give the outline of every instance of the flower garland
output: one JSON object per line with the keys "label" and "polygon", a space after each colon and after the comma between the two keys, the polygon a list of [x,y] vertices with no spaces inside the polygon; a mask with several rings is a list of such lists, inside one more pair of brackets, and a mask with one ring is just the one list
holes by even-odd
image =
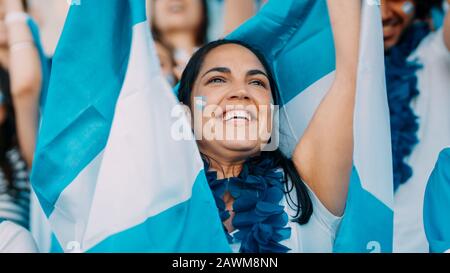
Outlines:
{"label": "flower garland", "polygon": [[410,54],[418,47],[420,43],[430,32],[429,26],[424,23],[416,23],[407,30],[399,44],[390,49],[385,55],[386,79],[390,112],[391,130],[391,137],[393,158],[394,180],[394,188],[395,190],[412,176],[413,172],[412,168],[404,161],[412,152],[414,147],[419,141],[417,135],[419,127],[418,118],[415,114],[411,106],[411,102],[419,93],[417,86],[417,79],[416,72],[423,67],[416,61],[407,61]]}
{"label": "flower garland", "polygon": [[[241,242],[240,253],[263,253],[286,252],[291,250],[280,243],[283,240],[290,238],[291,233],[291,229],[285,225],[288,223],[288,216],[280,202],[284,196],[283,185],[285,181],[283,170],[275,165],[273,159],[268,156],[263,155],[257,158],[253,158],[246,161],[239,176],[226,179],[217,179],[217,173],[212,171],[207,172],[207,178],[218,208],[220,217],[222,222],[230,218],[230,212],[226,210],[226,206],[223,197],[227,191],[233,196],[234,200],[233,206],[234,216],[232,224],[237,231],[235,235],[231,236],[224,226],[229,243],[236,241]],[[209,164],[205,161],[205,169],[209,170]]]}

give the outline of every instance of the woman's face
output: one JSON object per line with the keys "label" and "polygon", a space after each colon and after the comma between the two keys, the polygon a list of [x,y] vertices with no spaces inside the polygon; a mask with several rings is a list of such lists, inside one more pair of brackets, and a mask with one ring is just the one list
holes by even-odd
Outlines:
{"label": "woman's face", "polygon": [[194,129],[201,152],[213,158],[221,158],[227,160],[244,160],[250,156],[257,155],[268,141],[272,130],[271,108],[273,101],[269,79],[266,70],[257,57],[249,50],[242,46],[234,44],[226,44],[218,47],[209,52],[204,60],[202,67],[198,75],[192,91],[191,108],[193,115]]}
{"label": "woman's face", "polygon": [[396,45],[399,41],[405,29],[410,26],[414,18],[415,12],[415,6],[414,1],[410,0],[382,0],[382,4],[381,7],[383,24],[384,40],[385,49],[387,50],[391,48]]}
{"label": "woman's face", "polygon": [[188,31],[194,32],[198,31],[203,19],[203,5],[201,0],[149,0],[155,2],[149,7],[154,7],[153,14],[153,21],[157,29],[161,32]]}

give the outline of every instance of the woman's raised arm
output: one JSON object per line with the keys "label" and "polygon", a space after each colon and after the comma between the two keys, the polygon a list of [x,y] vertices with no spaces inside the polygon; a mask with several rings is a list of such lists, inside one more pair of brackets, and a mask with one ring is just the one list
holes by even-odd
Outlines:
{"label": "woman's raised arm", "polygon": [[42,78],[41,66],[39,54],[34,42],[27,20],[23,16],[24,8],[20,0],[3,0],[5,5],[8,20],[7,25],[8,39],[10,47],[9,60],[9,70],[11,86],[11,90],[15,111],[17,132],[20,150],[30,169],[35,147],[37,126],[38,126],[38,114],[39,100]]}
{"label": "woman's raised arm", "polygon": [[328,0],[328,7],[334,36],[336,55],[336,75],[333,85],[321,103],[304,135],[299,142],[293,154],[293,160],[300,175],[305,182],[314,192],[325,206],[335,215],[339,216],[343,214],[347,197],[349,183],[353,161],[353,127],[359,47],[361,4],[361,0]]}

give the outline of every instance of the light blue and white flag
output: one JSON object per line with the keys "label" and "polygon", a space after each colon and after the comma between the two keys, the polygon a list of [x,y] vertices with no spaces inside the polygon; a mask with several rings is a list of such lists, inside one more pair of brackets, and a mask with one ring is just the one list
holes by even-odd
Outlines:
{"label": "light blue and white flag", "polygon": [[430,246],[430,252],[439,253],[445,252],[450,253],[450,215],[449,211],[450,205],[450,147],[441,152],[437,163],[429,179],[425,193],[423,217],[424,215],[424,225],[426,236]]}
{"label": "light blue and white flag", "polygon": [[[32,185],[59,241],[65,251],[98,252],[226,252],[230,251],[216,207],[205,177],[201,158],[194,140],[176,141],[171,134],[171,127],[174,121],[171,113],[177,103],[169,85],[165,82],[160,70],[145,14],[145,0],[83,0],[72,6],[61,38],[53,60],[52,73],[41,124],[32,175]],[[182,122],[189,128],[188,120],[183,117]]]}
{"label": "light blue and white flag", "polygon": [[[388,105],[385,84],[383,39],[379,0],[365,0],[363,5],[361,46],[357,96],[355,115],[355,130],[354,167],[345,215],[337,236],[334,248],[334,252],[391,252],[393,231],[393,183]],[[329,89],[334,78],[335,64],[335,52],[332,31],[326,1],[322,0],[270,0],[259,13],[231,34],[228,38],[244,41],[261,50],[272,65],[281,93],[282,101],[280,129],[280,145],[284,153],[290,155],[309,123],[317,107]]]}
{"label": "light blue and white flag", "polygon": [[[38,247],[41,252],[49,252],[49,250],[53,248],[57,249],[59,247],[56,243],[52,243],[52,237],[51,230],[35,194],[32,190],[30,198],[30,211],[29,215],[30,219],[30,224],[29,228]],[[45,54],[41,40],[39,28],[35,21],[31,18],[29,18],[28,23],[33,39],[41,61],[41,69],[42,81],[40,93],[39,109],[40,119],[42,116],[42,111],[45,106],[45,103],[47,95],[51,69],[51,59]]]}

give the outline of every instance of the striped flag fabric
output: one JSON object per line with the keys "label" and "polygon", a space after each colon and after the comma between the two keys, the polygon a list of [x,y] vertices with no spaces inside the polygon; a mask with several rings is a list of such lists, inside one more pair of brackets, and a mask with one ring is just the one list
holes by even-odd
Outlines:
{"label": "striped flag fabric", "polygon": [[[175,122],[171,112],[178,103],[169,85],[165,82],[159,66],[145,13],[145,0],[84,0],[76,5],[72,5],[53,60],[52,72],[41,123],[31,179],[33,188],[61,246],[67,252],[230,252],[211,191],[208,186],[199,152],[194,140],[177,140],[172,137],[171,126]],[[182,116],[181,122],[189,126],[187,119]]]}
{"label": "striped flag fabric", "polygon": [[[361,41],[354,129],[355,144],[354,151],[354,166],[351,179],[348,199],[344,217],[338,232],[334,247],[334,252],[392,252],[393,220],[393,182],[389,119],[389,114],[385,83],[383,53],[383,39],[379,0],[364,0],[362,7]],[[227,38],[243,41],[259,49],[272,65],[282,98],[280,118],[280,147],[285,154],[290,155],[309,123],[317,107],[329,89],[334,78],[335,64],[335,52],[331,27],[326,0],[270,0],[257,15],[245,23]]]}

